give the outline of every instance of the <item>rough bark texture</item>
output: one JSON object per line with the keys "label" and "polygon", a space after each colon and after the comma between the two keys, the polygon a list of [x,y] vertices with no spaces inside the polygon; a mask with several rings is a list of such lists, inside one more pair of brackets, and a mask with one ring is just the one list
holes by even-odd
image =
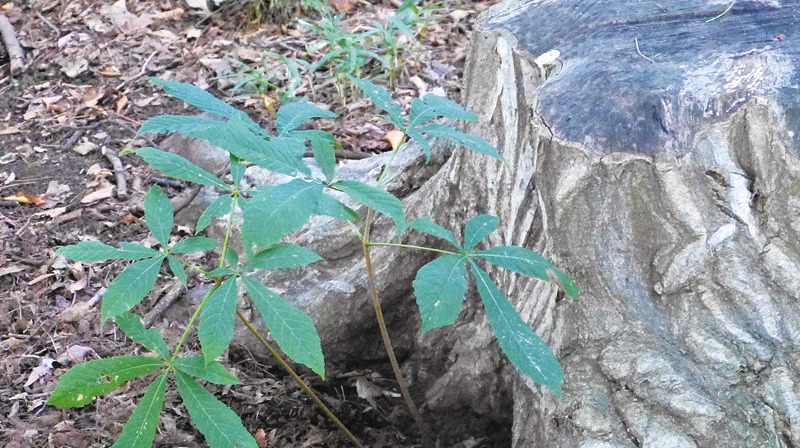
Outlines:
{"label": "rough bark texture", "polygon": [[[493,446],[542,447],[800,447],[800,344],[800,253],[800,167],[794,142],[800,130],[788,92],[797,94],[797,51],[771,54],[779,64],[742,63],[741,51],[715,44],[720,57],[712,61],[697,59],[697,67],[735,67],[735,73],[707,78],[709,84],[698,90],[657,89],[647,82],[613,89],[613,82],[598,83],[605,95],[590,97],[611,112],[603,114],[596,104],[573,104],[575,116],[592,122],[572,124],[559,114],[572,112],[552,93],[583,89],[571,72],[580,63],[590,79],[594,65],[563,49],[564,68],[549,79],[528,51],[539,29],[546,30],[547,16],[531,23],[526,46],[499,24],[508,10],[538,17],[536,9],[564,1],[509,2],[496,7],[473,38],[467,69],[465,103],[480,119],[471,129],[498,146],[513,169],[510,173],[491,158],[438,145],[433,163],[425,166],[420,151],[409,147],[387,185],[404,200],[409,219],[424,215],[449,228],[459,229],[476,213],[493,213],[503,222],[489,244],[514,244],[536,250],[558,264],[580,284],[580,300],[564,299],[555,286],[494,269],[489,271],[526,321],[554,349],[566,373],[562,399],[520,377],[503,357],[472,289],[456,326],[432,331],[419,341],[419,319],[410,284],[418,268],[430,259],[422,253],[375,248],[373,258],[390,329],[416,398],[445,445],[506,430],[510,437],[493,436]],[[273,274],[263,279],[312,315],[319,328],[329,369],[345,369],[385,361],[369,301],[359,243],[344,225],[317,217],[293,238],[327,259],[308,269]],[[374,181],[386,157],[348,163],[342,176]],[[640,125],[659,133],[624,132],[606,127],[644,113]],[[391,241],[393,226],[381,217],[374,231],[375,240]],[[712,17],[724,8],[702,5],[697,17]],[[408,244],[438,243],[412,232],[407,237]],[[666,105],[652,116],[647,101]],[[630,47],[626,56],[650,65]],[[276,182],[250,173],[252,182]],[[543,42],[534,54],[549,50],[550,42]],[[743,12],[753,11],[753,2],[743,2]],[[596,113],[588,116],[577,110],[585,106]],[[677,22],[697,16],[678,14]],[[665,66],[675,62],[662,53]]]}

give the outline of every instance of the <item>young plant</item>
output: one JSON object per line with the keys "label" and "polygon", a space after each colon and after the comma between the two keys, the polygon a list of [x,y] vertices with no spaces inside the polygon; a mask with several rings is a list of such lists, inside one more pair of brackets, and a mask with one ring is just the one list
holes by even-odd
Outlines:
{"label": "young plant", "polygon": [[[284,355],[324,377],[325,367],[319,336],[310,317],[281,298],[249,273],[256,270],[297,268],[321,260],[313,251],[281,240],[304,225],[312,215],[327,215],[347,222],[362,245],[372,300],[383,340],[404,397],[421,430],[425,427],[403,381],[383,318],[370,257],[371,246],[432,251],[443,255],[419,269],[413,285],[422,320],[422,333],[454,323],[460,312],[467,286],[466,270],[470,270],[501,348],[521,373],[559,394],[564,373],[552,352],[521,318],[478,262],[483,260],[518,273],[558,282],[570,297],[579,295],[575,282],[538,254],[523,248],[503,246],[477,251],[477,245],[496,228],[500,220],[490,215],[479,215],[466,222],[461,243],[452,232],[423,217],[407,223],[402,201],[380,187],[391,162],[386,165],[377,186],[337,177],[332,135],[324,131],[298,129],[308,119],[336,115],[306,103],[290,103],[277,112],[277,132],[271,135],[241,112],[199,88],[178,82],[152,79],[168,93],[221,120],[190,116],[163,115],[146,120],[139,132],[176,132],[206,140],[230,153],[230,179],[223,180],[177,155],[149,147],[132,151],[164,174],[219,189],[222,195],[207,208],[197,223],[198,234],[217,216],[227,220],[217,269],[208,272],[181,259],[182,254],[212,250],[220,243],[201,235],[172,241],[173,211],[168,197],[156,185],[149,190],[144,201],[146,224],[161,247],[155,249],[121,241],[119,249],[100,242],[83,242],[57,250],[57,254],[81,262],[96,262],[114,259],[134,261],[110,283],[100,308],[103,322],[111,318],[126,335],[154,354],[150,356],[121,356],[80,363],[62,376],[48,403],[64,407],[79,407],[135,378],[150,375],[155,377],[113,446],[144,447],[152,445],[167,387],[174,383],[190,417],[211,447],[256,447],[256,442],[233,411],[210,394],[195,378],[216,384],[233,385],[240,383],[218,360],[231,341],[237,315],[358,447],[361,443],[340,423],[237,309],[239,286],[243,286]],[[387,114],[383,117],[421,145],[429,159],[431,152],[428,137],[442,138],[502,160],[496,149],[479,138],[430,120],[440,117],[475,121],[475,116],[449,100],[429,95],[413,101],[407,121],[400,115],[400,108],[386,91],[367,80],[350,79]],[[156,328],[145,329],[139,316],[131,312],[153,288],[165,260],[171,272],[185,284],[185,266],[198,271],[214,284],[188,321],[183,334],[172,350]],[[246,162],[293,177],[287,183],[250,190],[240,189]],[[374,242],[369,238],[373,214],[382,213],[394,221],[399,242]],[[453,250],[406,245],[401,242],[406,227],[449,241]],[[229,246],[237,207],[242,211],[241,236],[245,260]],[[180,353],[195,322],[202,351],[200,356]],[[328,193],[340,191],[368,208],[363,218]],[[302,158],[308,142],[323,176],[315,177]]]}

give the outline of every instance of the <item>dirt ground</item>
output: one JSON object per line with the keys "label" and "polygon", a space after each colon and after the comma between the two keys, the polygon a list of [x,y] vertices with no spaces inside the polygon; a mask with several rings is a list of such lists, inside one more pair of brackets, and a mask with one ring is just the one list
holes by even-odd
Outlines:
{"label": "dirt ground", "polygon": [[[134,155],[118,156],[122,151],[160,143],[134,137],[143,120],[163,113],[192,114],[196,111],[169,97],[146,79],[146,75],[194,83],[231,102],[269,129],[274,117],[277,92],[230,92],[240,78],[227,76],[243,69],[237,61],[258,67],[264,50],[302,58],[315,38],[291,20],[284,24],[250,22],[240,0],[229,0],[228,6],[209,14],[190,5],[192,1],[24,0],[0,3],[0,11],[10,20],[25,54],[25,69],[10,77],[8,54],[0,44],[0,347],[0,445],[12,447],[100,447],[112,445],[145,390],[146,382],[134,381],[80,409],[60,409],[45,404],[60,375],[77,362],[111,356],[142,352],[112,324],[100,325],[99,301],[106,285],[126,266],[123,262],[87,264],[75,263],[53,256],[56,248],[90,238],[111,244],[126,241],[148,244],[148,230],[141,217],[144,193],[157,182],[172,198],[191,191],[192,186],[162,177]],[[207,384],[208,389],[240,414],[246,428],[254,434],[262,430],[264,447],[352,446],[282,370],[261,363],[233,342],[227,365],[244,384],[224,387]],[[437,3],[417,46],[408,45],[408,64],[395,81],[394,96],[405,104],[425,90],[443,92],[457,101],[465,51],[473,21],[490,4],[456,0]],[[325,383],[310,374],[304,377],[363,444],[375,447],[417,447],[418,438],[400,398],[381,398],[375,407],[357,395],[356,377],[370,376],[371,372],[331,371]],[[390,149],[384,135],[388,129],[361,100],[341,105],[333,84],[323,72],[306,76],[298,93],[339,113],[341,118],[324,123],[348,150],[371,153]],[[155,446],[205,446],[173,388],[168,389]],[[383,19],[393,10],[392,3],[338,0],[335,6],[345,12],[348,26],[355,27]],[[165,271],[153,293],[135,311],[144,314],[162,300],[170,285]],[[186,324],[152,316],[170,345],[174,345]],[[493,446],[489,443],[469,439],[441,445],[457,447]],[[271,67],[275,83],[286,82],[284,73]],[[207,269],[216,261],[210,257],[193,261]],[[397,387],[387,379],[378,385],[392,392]],[[172,306],[187,306],[180,299]]]}

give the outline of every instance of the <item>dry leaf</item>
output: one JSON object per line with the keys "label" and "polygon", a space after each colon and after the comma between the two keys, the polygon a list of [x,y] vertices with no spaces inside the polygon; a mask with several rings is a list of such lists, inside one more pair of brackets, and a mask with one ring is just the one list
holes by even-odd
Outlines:
{"label": "dry leaf", "polygon": [[112,197],[113,193],[114,185],[108,185],[88,194],[81,199],[81,203],[86,204],[95,202]]}
{"label": "dry leaf", "polygon": [[101,69],[99,73],[105,76],[112,77],[118,77],[122,76],[122,74],[116,66],[111,66],[107,68],[102,70]]}
{"label": "dry leaf", "polygon": [[16,134],[22,132],[21,128],[23,124],[22,123],[15,125],[6,127],[5,129],[0,130],[0,135],[5,135]]}
{"label": "dry leaf", "polygon": [[267,435],[263,428],[259,428],[256,433],[255,438],[257,444],[259,448],[264,448],[268,445]]}
{"label": "dry leaf", "polygon": [[66,212],[66,207],[59,207],[49,210],[35,213],[34,216],[44,216],[49,218],[52,219],[57,217],[60,216]]}
{"label": "dry leaf", "polygon": [[94,307],[91,304],[91,300],[86,302],[78,302],[74,304],[68,308],[60,312],[58,315],[61,321],[71,323],[86,318],[86,316],[90,314],[90,310]]}
{"label": "dry leaf", "polygon": [[353,4],[348,0],[329,0],[329,4],[338,12],[350,12],[353,8]]}
{"label": "dry leaf", "polygon": [[386,133],[384,138],[391,144],[392,150],[396,150],[403,142],[404,136],[403,132],[395,129]]}
{"label": "dry leaf", "polygon": [[44,274],[37,277],[29,282],[28,283],[29,287],[30,286],[34,285],[44,280],[52,277],[56,275],[55,273],[52,273],[48,274]]}
{"label": "dry leaf", "polygon": [[5,275],[17,273],[23,271],[24,269],[23,267],[16,265],[11,265],[13,266],[9,266],[2,268],[0,268],[0,277],[1,277]]}
{"label": "dry leaf", "polygon": [[74,345],[69,347],[57,357],[56,361],[63,365],[67,365],[74,364],[82,362],[86,359],[87,355],[95,351],[91,348],[86,346],[80,345]]}
{"label": "dry leaf", "polygon": [[54,359],[47,357],[43,357],[40,363],[40,365],[33,369],[28,378],[24,386],[27,387],[31,385],[40,379],[46,376],[52,371]]}
{"label": "dry leaf", "polygon": [[8,196],[3,198],[3,200],[10,201],[15,201],[21,204],[31,204],[37,206],[45,204],[45,202],[40,196],[36,195],[27,195],[20,191],[14,196]]}
{"label": "dry leaf", "polygon": [[126,95],[122,95],[115,103],[116,107],[116,111],[118,114],[126,107],[128,103],[128,99]]}
{"label": "dry leaf", "polygon": [[74,151],[81,155],[86,155],[91,152],[98,148],[98,145],[92,142],[85,138],[80,142],[73,147]]}

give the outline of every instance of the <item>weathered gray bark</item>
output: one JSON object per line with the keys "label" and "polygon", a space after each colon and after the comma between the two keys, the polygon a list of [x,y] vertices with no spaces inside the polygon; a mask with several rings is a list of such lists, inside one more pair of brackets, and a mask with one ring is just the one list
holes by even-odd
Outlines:
{"label": "weathered gray bark", "polygon": [[[775,76],[787,67],[784,52],[768,56],[781,65],[764,68],[746,54],[721,53],[709,66],[736,68],[724,78],[709,70],[706,85],[682,91],[640,84],[621,100],[612,90],[607,99],[608,115],[578,115],[604,125],[650,110],[648,101],[663,105],[642,119],[641,126],[661,134],[649,135],[631,123],[629,133],[581,123],[571,125],[561,114],[568,110],[552,93],[584,88],[568,84],[575,72],[575,55],[564,54],[564,69],[550,80],[514,36],[497,23],[506,11],[522,12],[525,2],[499,5],[474,36],[466,72],[465,103],[480,116],[472,130],[498,146],[513,168],[511,173],[488,157],[438,146],[433,163],[425,166],[419,150],[407,149],[387,187],[403,199],[410,219],[423,215],[456,230],[477,213],[493,213],[503,222],[489,243],[519,245],[541,252],[569,273],[582,288],[580,300],[564,299],[555,286],[498,270],[489,271],[527,322],[552,346],[567,374],[562,399],[520,377],[502,356],[477,298],[471,291],[456,326],[432,331],[419,341],[419,319],[410,284],[418,268],[430,259],[423,254],[376,247],[373,260],[390,329],[419,404],[445,444],[482,436],[506,424],[514,446],[605,447],[791,447],[800,445],[800,352],[800,256],[800,167],[794,142],[800,131],[786,102],[787,88],[797,94],[796,75]],[[345,369],[385,360],[368,295],[360,246],[347,228],[326,218],[316,218],[293,238],[323,256],[327,261],[302,270],[272,274],[263,280],[313,316],[321,335],[329,369]],[[385,157],[349,163],[341,176],[375,180]],[[375,240],[392,240],[393,226],[381,217],[374,232]],[[438,243],[412,232],[407,237],[408,244]],[[250,177],[255,182],[272,182],[276,179]],[[699,68],[695,80],[706,79]]]}

